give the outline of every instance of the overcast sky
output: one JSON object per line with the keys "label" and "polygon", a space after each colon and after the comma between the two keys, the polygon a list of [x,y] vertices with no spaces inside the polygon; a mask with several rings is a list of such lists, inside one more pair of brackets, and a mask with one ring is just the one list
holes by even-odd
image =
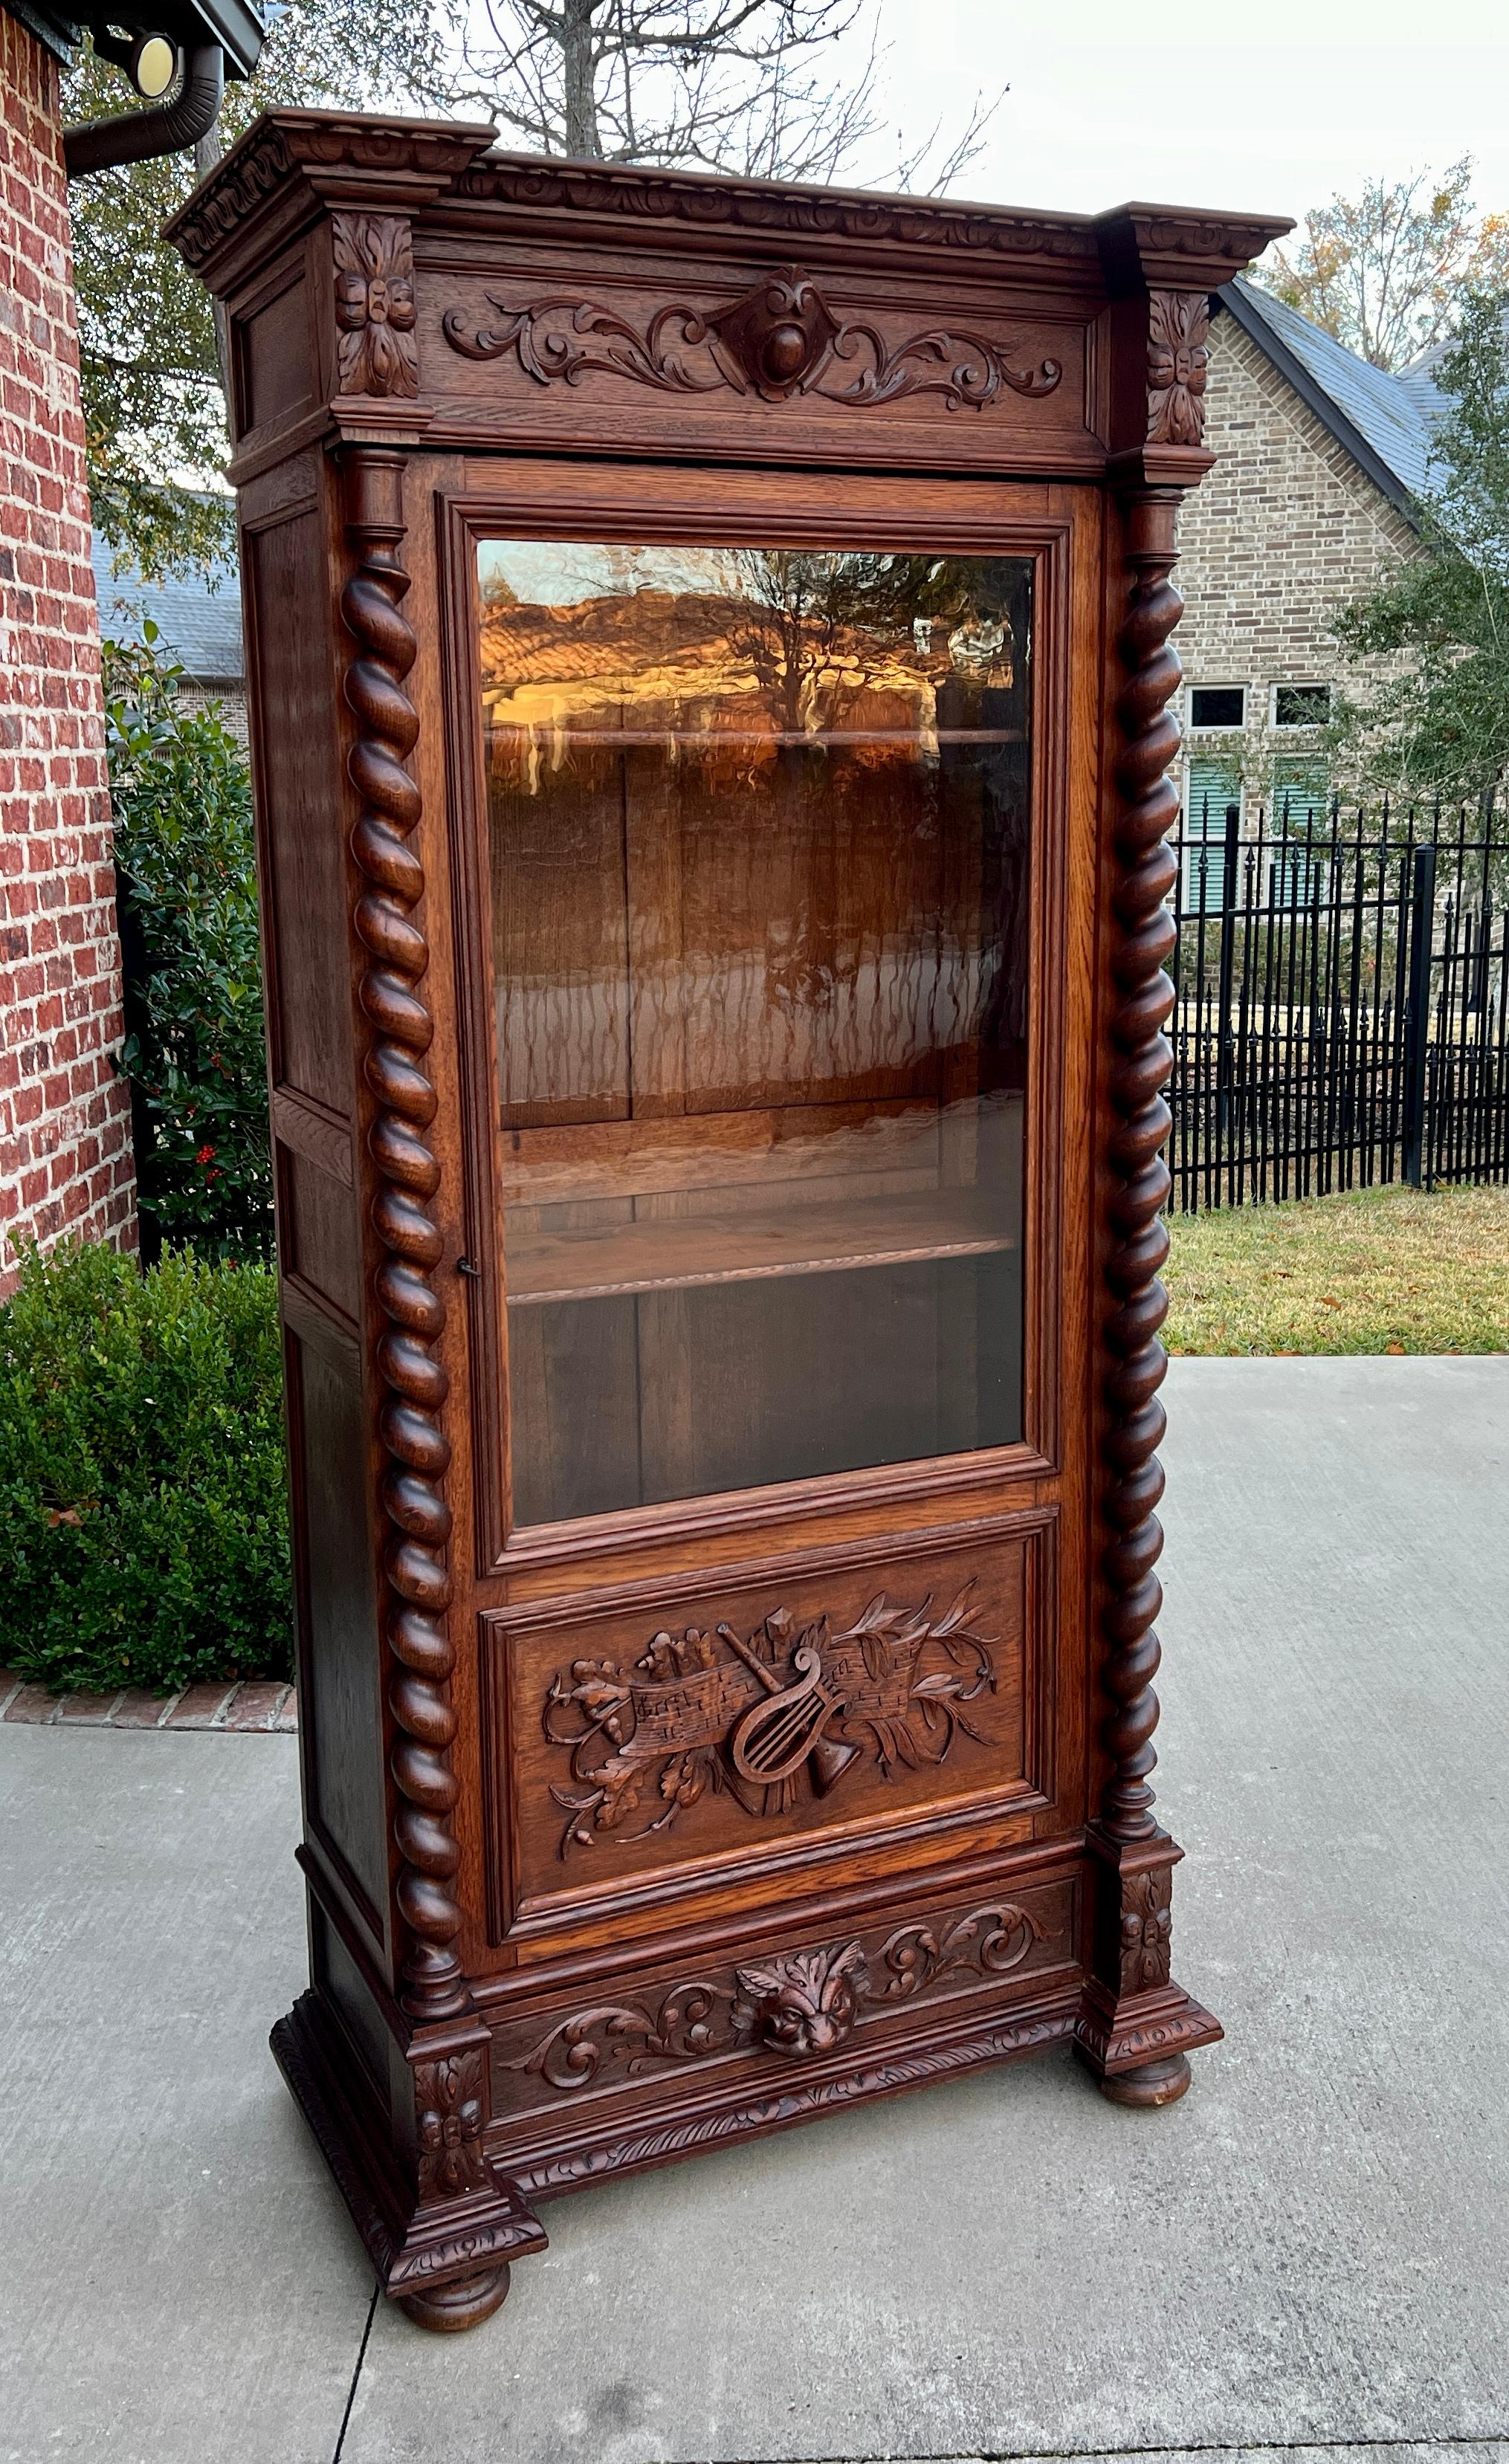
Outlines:
{"label": "overcast sky", "polygon": [[976,84],[1011,84],[984,154],[954,184],[954,192],[1008,203],[1093,210],[1128,199],[1298,214],[1375,172],[1391,178],[1427,165],[1439,169],[1467,151],[1477,161],[1476,195],[1480,208],[1509,209],[1509,0],[1272,0],[1164,11],[1111,0],[881,0],[881,33],[891,46],[887,94],[908,138],[922,135],[935,118],[957,125]]}

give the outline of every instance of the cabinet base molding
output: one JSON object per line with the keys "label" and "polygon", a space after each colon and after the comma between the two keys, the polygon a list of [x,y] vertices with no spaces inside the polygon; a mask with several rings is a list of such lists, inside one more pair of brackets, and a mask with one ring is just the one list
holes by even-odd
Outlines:
{"label": "cabinet base molding", "polygon": [[381,2288],[423,2326],[452,2332],[477,2323],[500,2307],[508,2289],[510,2261],[544,2250],[547,2236],[515,2184],[480,2156],[475,2169],[476,2186],[458,2195],[422,2203],[403,2181],[393,2158],[361,2112],[347,2087],[353,2064],[315,1991],[302,1994],[270,2035],[273,2054],[343,2196],[370,2256]]}
{"label": "cabinet base molding", "polygon": [[944,2041],[870,2061],[724,2107],[670,2118],[590,2144],[522,2161],[513,2176],[525,2196],[543,2196],[566,2191],[612,2177],[641,2171],[699,2149],[763,2136],[854,2103],[890,2096],[936,2079],[1014,2058],[1024,2058],[1073,2039],[1076,2022],[1073,1997],[1066,1997],[1056,2009],[980,2027]]}

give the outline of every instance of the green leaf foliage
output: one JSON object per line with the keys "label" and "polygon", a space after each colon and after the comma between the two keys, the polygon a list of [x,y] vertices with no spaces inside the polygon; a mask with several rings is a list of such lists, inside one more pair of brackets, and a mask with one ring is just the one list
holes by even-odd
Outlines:
{"label": "green leaf foliage", "polygon": [[291,1601],[276,1284],[272,1269],[168,1252],[147,1272],[100,1243],[24,1255],[17,1291],[0,1310],[0,1661],[55,1689],[110,1691],[129,1685],[174,1690],[192,1682],[292,1675]]}
{"label": "green leaf foliage", "polygon": [[188,710],[179,698],[180,669],[160,653],[151,623],[139,645],[105,645],[106,717],[126,996],[126,1036],[119,1065],[131,1082],[140,1201],[145,1227],[211,1255],[271,1254],[272,1193],[253,822],[248,773],[239,746],[212,710]]}
{"label": "green leaf foliage", "polygon": [[1509,763],[1509,311],[1501,298],[1478,296],[1464,303],[1454,347],[1441,363],[1435,381],[1453,405],[1435,438],[1431,490],[1418,508],[1424,551],[1337,619],[1337,636],[1359,671],[1381,661],[1395,664],[1398,672],[1362,685],[1340,702],[1335,743],[1364,778],[1409,795],[1463,797],[1489,793]]}

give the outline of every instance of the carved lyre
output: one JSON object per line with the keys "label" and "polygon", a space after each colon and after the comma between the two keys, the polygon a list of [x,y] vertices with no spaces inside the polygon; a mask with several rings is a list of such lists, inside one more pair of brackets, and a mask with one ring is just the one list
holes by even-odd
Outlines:
{"label": "carved lyre", "polygon": [[727,1748],[737,1773],[753,1784],[773,1787],[792,1776],[804,1762],[810,1763],[813,1784],[819,1793],[826,1793],[858,1754],[859,1747],[826,1738],[822,1731],[843,1704],[823,1685],[820,1655],[812,1643],[800,1643],[791,1658],[798,1681],[787,1685],[726,1623],[719,1624],[718,1635],[757,1677],[771,1701],[755,1704],[736,1724]]}

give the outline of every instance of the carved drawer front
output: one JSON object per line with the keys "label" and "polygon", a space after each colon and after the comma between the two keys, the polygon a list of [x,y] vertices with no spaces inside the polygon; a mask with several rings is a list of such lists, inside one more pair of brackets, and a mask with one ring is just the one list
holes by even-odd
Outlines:
{"label": "carved drawer front", "polygon": [[493,2113],[501,2122],[542,2116],[552,2132],[580,2126],[572,2118],[635,2089],[636,2103],[659,2101],[656,2094],[783,2085],[835,2055],[847,2060],[905,2040],[922,2013],[927,2035],[1023,2002],[1038,2002],[1057,1972],[1076,1970],[1076,1882],[1071,1875],[1047,1883],[976,1890],[899,1919],[794,1939],[775,1949],[684,1963],[509,2020],[495,2033]]}
{"label": "carved drawer front", "polygon": [[898,1832],[1020,1807],[1037,1792],[1030,1705],[1049,1588],[1050,1519],[980,1539],[907,1550],[907,1554],[770,1571],[732,1583],[707,1573],[596,1614],[501,1613],[485,1622],[495,1940],[510,1931],[707,1888],[737,1859],[728,1887],[780,1875],[817,1848],[830,1886],[832,1857]]}

